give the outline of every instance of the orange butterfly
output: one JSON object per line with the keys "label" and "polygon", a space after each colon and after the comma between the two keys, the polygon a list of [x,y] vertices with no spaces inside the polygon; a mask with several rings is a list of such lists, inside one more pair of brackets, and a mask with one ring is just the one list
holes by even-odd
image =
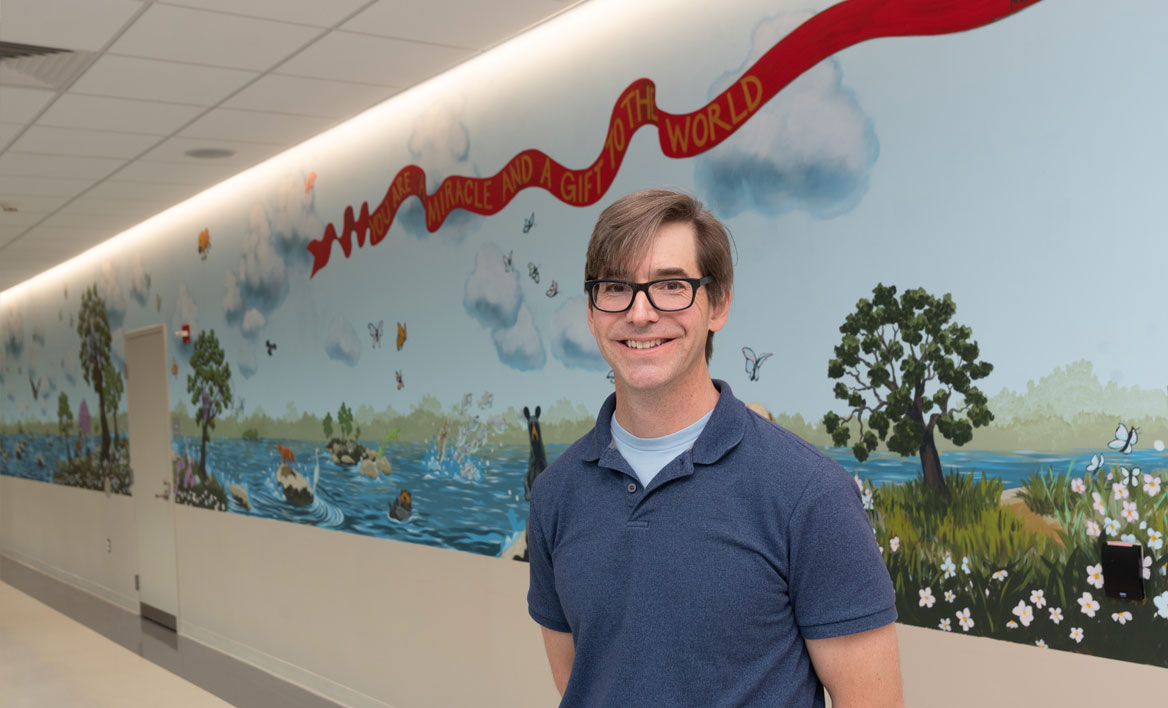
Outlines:
{"label": "orange butterfly", "polygon": [[397,336],[396,343],[398,352],[402,349],[407,337],[406,325],[398,321],[397,326]]}
{"label": "orange butterfly", "polygon": [[209,229],[205,228],[198,234],[198,252],[201,256],[202,260],[206,260],[209,251],[210,245]]}
{"label": "orange butterfly", "polygon": [[311,171],[307,176],[305,180],[305,194],[313,190],[316,179],[316,175],[315,171]]}

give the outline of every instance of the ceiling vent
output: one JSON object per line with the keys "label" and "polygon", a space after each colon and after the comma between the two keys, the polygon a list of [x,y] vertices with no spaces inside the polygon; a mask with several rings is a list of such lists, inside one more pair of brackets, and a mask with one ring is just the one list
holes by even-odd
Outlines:
{"label": "ceiling vent", "polygon": [[96,53],[14,43],[0,41],[0,85],[32,87],[59,90],[67,87],[86,69],[96,56]]}

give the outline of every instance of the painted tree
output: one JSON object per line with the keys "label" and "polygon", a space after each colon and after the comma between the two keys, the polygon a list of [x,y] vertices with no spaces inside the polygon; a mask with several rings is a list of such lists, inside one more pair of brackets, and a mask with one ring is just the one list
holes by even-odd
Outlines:
{"label": "painted tree", "polygon": [[349,438],[352,431],[353,423],[353,416],[351,410],[343,401],[338,411],[337,421],[341,432],[344,438]]}
{"label": "painted tree", "polygon": [[206,446],[209,439],[209,431],[214,429],[216,419],[223,411],[231,409],[232,397],[230,382],[231,370],[213,329],[198,333],[189,363],[193,373],[187,376],[187,391],[191,396],[191,403],[196,406],[196,421],[202,429],[199,470],[201,476],[206,476]]}
{"label": "painted tree", "polygon": [[949,293],[938,299],[922,289],[908,290],[897,300],[895,286],[876,285],[872,300],[861,299],[839,330],[843,336],[828,367],[828,377],[837,380],[833,394],[851,409],[845,418],[831,411],[824,416],[824,424],[835,445],[847,446],[854,426],[860,437],[852,447],[853,455],[862,463],[882,440],[889,450],[904,456],[919,455],[925,482],[935,491],[947,493],[934,437],[936,431],[960,447],[972,439],[973,428],[986,425],[993,420],[985,395],[973,383],[992,372],[992,364],[978,360],[979,350],[970,328],[951,321],[957,309]]}
{"label": "painted tree", "polygon": [[323,420],[323,431],[326,440],[332,440],[333,424],[331,413],[330,411]]}
{"label": "painted tree", "polygon": [[108,318],[103,300],[98,294],[96,283],[83,292],[77,323],[77,331],[80,338],[80,361],[84,380],[93,386],[99,400],[98,410],[101,432],[101,446],[100,459],[104,461],[109,460],[110,446],[110,437],[106,414],[106,395],[105,372],[110,362],[110,352],[111,338]]}
{"label": "painted tree", "polygon": [[92,425],[91,417],[86,399],[83,399],[79,408],[78,419],[79,433],[83,439],[91,433]]}
{"label": "painted tree", "polygon": [[67,458],[71,458],[68,436],[71,430],[74,419],[66,393],[61,392],[58,399],[58,428],[67,454]]}
{"label": "painted tree", "polygon": [[123,378],[115,366],[111,363],[106,366],[104,373],[104,381],[106,393],[104,401],[106,412],[113,422],[113,437],[115,444],[118,438],[117,417],[122,396],[124,392],[124,383]]}

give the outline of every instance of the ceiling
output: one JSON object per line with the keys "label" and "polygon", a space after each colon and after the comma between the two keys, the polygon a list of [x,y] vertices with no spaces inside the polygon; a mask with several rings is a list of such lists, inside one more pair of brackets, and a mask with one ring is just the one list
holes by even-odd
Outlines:
{"label": "ceiling", "polygon": [[[0,58],[0,77],[0,292],[84,251],[142,221],[365,110],[370,107],[489,48],[565,9],[576,0],[93,0],[0,0]],[[193,158],[186,153],[206,149],[231,150],[235,154],[214,159]],[[36,54],[38,47],[65,51]]]}

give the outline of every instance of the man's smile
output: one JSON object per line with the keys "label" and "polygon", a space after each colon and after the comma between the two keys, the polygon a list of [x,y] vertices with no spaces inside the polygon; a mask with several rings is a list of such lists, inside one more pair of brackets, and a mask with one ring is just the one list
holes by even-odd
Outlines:
{"label": "man's smile", "polygon": [[655,348],[671,340],[663,338],[656,338],[658,339],[646,340],[622,340],[626,347],[634,349],[640,349],[642,350]]}

